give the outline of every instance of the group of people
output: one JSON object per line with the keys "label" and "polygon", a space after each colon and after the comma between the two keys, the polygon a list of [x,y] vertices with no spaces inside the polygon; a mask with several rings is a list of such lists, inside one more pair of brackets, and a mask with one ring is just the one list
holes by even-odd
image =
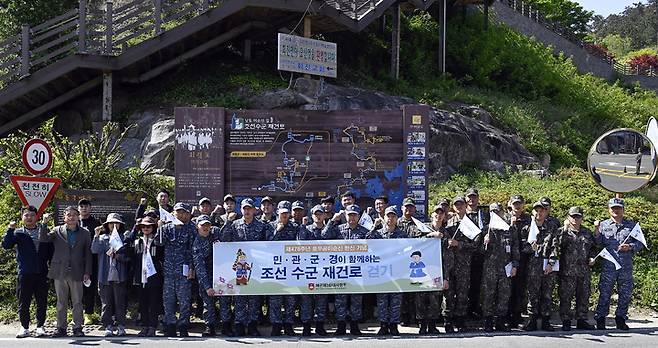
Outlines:
{"label": "group of people", "polygon": [[[204,336],[214,336],[218,327],[225,336],[259,336],[258,323],[263,321],[263,308],[267,308],[272,336],[294,336],[297,308],[303,336],[326,335],[325,323],[329,315],[329,303],[333,302],[337,335],[361,335],[359,324],[364,315],[364,294],[247,296],[216,296],[212,280],[213,243],[249,241],[344,239],[440,238],[444,280],[443,290],[430,292],[376,294],[376,316],[381,325],[377,335],[399,335],[398,326],[402,320],[418,322],[419,334],[438,334],[437,325],[443,324],[447,333],[468,331],[467,319],[476,315],[487,332],[513,329],[553,331],[550,321],[554,287],[558,282],[559,308],[563,331],[571,330],[574,318],[578,329],[595,329],[588,321],[591,269],[601,248],[606,249],[622,268],[604,258],[599,285],[600,294],[594,317],[597,329],[605,329],[613,288],[616,283],[619,296],[615,318],[617,329],[628,330],[626,320],[633,284],[633,255],[644,247],[630,235],[635,223],[624,219],[624,200],[615,197],[608,202],[610,218],[596,224],[593,232],[582,226],[583,208],[570,207],[563,222],[552,215],[550,198],[544,197],[533,203],[528,215],[524,198],[519,195],[512,196],[505,206],[497,203],[481,208],[477,189],[471,189],[451,201],[444,197],[432,208],[430,221],[420,227],[413,198],[404,199],[400,208],[390,206],[387,197],[379,197],[364,211],[372,217],[374,227],[367,229],[359,224],[362,212],[353,193],[348,191],[340,196],[340,210],[333,197],[326,197],[307,211],[302,201],[275,201],[270,197],[262,198],[258,207],[250,197],[237,201],[230,193],[214,209],[210,199],[202,198],[196,207],[183,203],[170,204],[167,191],[157,193],[158,208],[148,210],[145,198],[138,208],[134,227],[130,230],[120,214],[111,213],[102,224],[91,216],[92,204],[86,199],[64,209],[63,224],[49,229],[50,218],[46,213],[39,224],[35,207],[23,207],[21,213],[22,225],[11,222],[1,245],[6,249],[16,248],[18,268],[17,290],[21,328],[16,337],[29,337],[30,305],[35,298],[37,326],[34,336],[44,336],[49,279],[53,279],[57,300],[57,327],[52,337],[67,336],[69,300],[72,305],[74,336],[84,336],[82,329],[87,315],[95,309],[95,297],[100,294],[102,323],[106,336],[125,336],[127,304],[135,290],[139,301],[140,336],[154,336],[161,321],[165,337],[187,336],[193,302],[203,308]],[[459,225],[466,219],[478,226],[479,234],[469,234]],[[492,223],[493,214],[506,224]],[[529,317],[522,323],[522,313]]]}

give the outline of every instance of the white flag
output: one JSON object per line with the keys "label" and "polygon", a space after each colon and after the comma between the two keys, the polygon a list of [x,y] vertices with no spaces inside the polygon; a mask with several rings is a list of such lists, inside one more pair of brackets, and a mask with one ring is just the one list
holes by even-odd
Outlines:
{"label": "white flag", "polygon": [[539,230],[534,218],[532,218],[532,219],[528,236],[527,243],[531,244],[537,241],[538,236],[539,234]]}
{"label": "white flag", "polygon": [[428,233],[433,232],[431,228],[414,217],[412,217],[412,220],[420,231],[423,233]]}
{"label": "white flag", "polygon": [[638,222],[631,231],[629,236],[632,237],[641,243],[648,249],[647,243],[644,235],[641,229],[639,222]]}
{"label": "white flag", "polygon": [[506,231],[510,229],[510,225],[505,222],[500,216],[493,212],[490,212],[490,223],[489,225],[490,229],[498,230],[502,230]]}
{"label": "white flag", "polygon": [[145,251],[143,252],[142,263],[142,283],[145,284],[148,282],[147,278],[157,273],[152,258],[150,254],[150,248],[145,241]]}
{"label": "white flag", "polygon": [[601,252],[596,256],[598,257],[599,256],[611,262],[615,265],[616,270],[618,270],[622,268],[622,267],[617,261],[614,257],[614,256],[610,254],[608,250],[605,248],[601,250]]}
{"label": "white flag", "polygon": [[176,218],[174,214],[170,213],[161,207],[159,208],[160,216],[160,220],[164,222],[164,223],[168,223],[170,222],[174,224],[175,225],[183,225],[183,224],[180,220]]}
{"label": "white flag", "polygon": [[121,239],[117,229],[115,227],[112,232],[110,236],[109,243],[110,248],[115,252],[119,250],[123,246],[123,242]]}
{"label": "white flag", "polygon": [[458,229],[460,231],[467,237],[472,240],[476,238],[481,232],[481,231],[475,223],[466,215],[464,215],[464,217],[460,222]]}
{"label": "white flag", "polygon": [[359,221],[359,224],[368,230],[372,230],[374,227],[374,222],[370,216],[370,215],[365,212],[364,212],[361,217]]}

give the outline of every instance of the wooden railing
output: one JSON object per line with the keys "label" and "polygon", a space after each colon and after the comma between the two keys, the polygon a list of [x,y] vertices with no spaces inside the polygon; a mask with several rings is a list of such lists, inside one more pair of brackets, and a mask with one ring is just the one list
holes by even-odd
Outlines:
{"label": "wooden railing", "polygon": [[604,53],[598,50],[593,50],[589,44],[585,42],[569,28],[555,21],[550,20],[535,7],[533,8],[532,4],[524,2],[523,0],[498,0],[499,2],[508,6],[518,13],[540,24],[562,37],[578,45],[592,55],[602,59],[612,66],[615,71],[621,75],[636,75],[656,77],[656,69],[652,68],[644,69],[619,62],[613,56]]}
{"label": "wooden railing", "polygon": [[[23,26],[20,31],[0,43],[0,90],[12,83],[28,76],[32,73],[69,56],[77,54],[117,56],[136,44],[157,36],[211,9],[219,7],[228,0],[136,0],[116,8],[110,0],[98,8],[89,5],[86,0],[80,0],[78,7],[36,26]],[[384,0],[324,0],[323,6],[332,6],[341,13],[357,21],[380,4]]]}

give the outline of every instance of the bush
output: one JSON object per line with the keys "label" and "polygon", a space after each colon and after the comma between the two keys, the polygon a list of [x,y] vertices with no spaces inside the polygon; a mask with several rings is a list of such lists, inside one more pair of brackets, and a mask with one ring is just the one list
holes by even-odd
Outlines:
{"label": "bush", "polygon": [[658,68],[658,55],[642,54],[643,55],[636,56],[629,60],[628,64],[632,69],[645,70],[650,69],[654,69]]}

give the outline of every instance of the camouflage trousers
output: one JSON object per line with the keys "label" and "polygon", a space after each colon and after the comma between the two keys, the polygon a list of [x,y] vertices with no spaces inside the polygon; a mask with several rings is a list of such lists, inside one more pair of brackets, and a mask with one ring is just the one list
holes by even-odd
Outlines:
{"label": "camouflage trousers", "polygon": [[545,275],[537,271],[529,273],[527,278],[528,304],[528,314],[532,316],[550,316],[552,307],[552,294],[556,277],[555,272]]}
{"label": "camouflage trousers", "polygon": [[387,293],[383,294],[377,294],[377,300],[378,320],[383,323],[389,323],[396,324],[400,323],[400,312],[402,301],[402,294],[396,293]]}
{"label": "camouflage trousers", "polygon": [[623,268],[619,270],[604,270],[601,272],[599,284],[599,298],[594,319],[605,318],[609,312],[610,301],[615,283],[617,284],[618,302],[615,316],[620,316],[627,319],[627,313],[631,298],[631,295],[634,284],[632,273],[632,269],[630,270]]}
{"label": "camouflage trousers", "polygon": [[503,317],[507,315],[511,296],[511,278],[507,276],[504,270],[503,271],[491,269],[487,269],[483,272],[482,281],[482,315],[485,317],[489,317],[494,316]]}
{"label": "camouflage trousers", "polygon": [[559,280],[559,290],[558,290],[560,301],[560,316],[563,321],[573,319],[574,317],[571,304],[575,297],[576,306],[575,309],[575,318],[579,320],[588,320],[589,301],[591,290],[590,286],[591,280],[591,274],[588,273],[580,276],[564,276],[560,275]]}
{"label": "camouflage trousers", "polygon": [[[165,325],[176,325],[179,327],[189,327],[191,299],[191,281],[184,276],[176,274],[177,275],[165,275],[163,289],[164,321]],[[176,317],[176,313],[178,309],[179,317],[177,321]]]}
{"label": "camouflage trousers", "polygon": [[337,321],[345,321],[347,316],[348,308],[348,299],[350,303],[349,309],[351,321],[360,321],[362,318],[362,295],[353,294],[351,295],[335,295],[335,315]]}
{"label": "camouflage trousers", "polygon": [[255,323],[258,321],[259,313],[261,310],[261,302],[259,296],[235,296],[235,321],[240,324],[247,325],[251,322]]}
{"label": "camouflage trousers", "polygon": [[300,312],[301,321],[304,323],[308,323],[312,321],[314,314],[315,316],[315,322],[324,322],[326,317],[327,305],[327,295],[302,295],[301,299]]}
{"label": "camouflage trousers", "polygon": [[[270,322],[273,324],[292,324],[294,321],[294,313],[297,300],[297,296],[293,295],[274,295],[269,297],[269,310],[268,308]],[[284,314],[281,313],[282,305],[284,310]]]}
{"label": "camouflage trousers", "polygon": [[416,318],[419,320],[437,320],[440,318],[441,314],[442,301],[443,297],[443,292],[439,291],[429,291],[427,292],[419,292],[415,294],[415,298]]}
{"label": "camouflage trousers", "polygon": [[[203,319],[205,324],[210,326],[215,324],[217,320],[216,307],[217,298],[209,296],[205,291],[199,288],[199,295],[203,301]],[[229,322],[231,318],[231,303],[232,297],[228,296],[220,296],[218,300],[219,300],[220,310],[220,318],[222,322]]]}

